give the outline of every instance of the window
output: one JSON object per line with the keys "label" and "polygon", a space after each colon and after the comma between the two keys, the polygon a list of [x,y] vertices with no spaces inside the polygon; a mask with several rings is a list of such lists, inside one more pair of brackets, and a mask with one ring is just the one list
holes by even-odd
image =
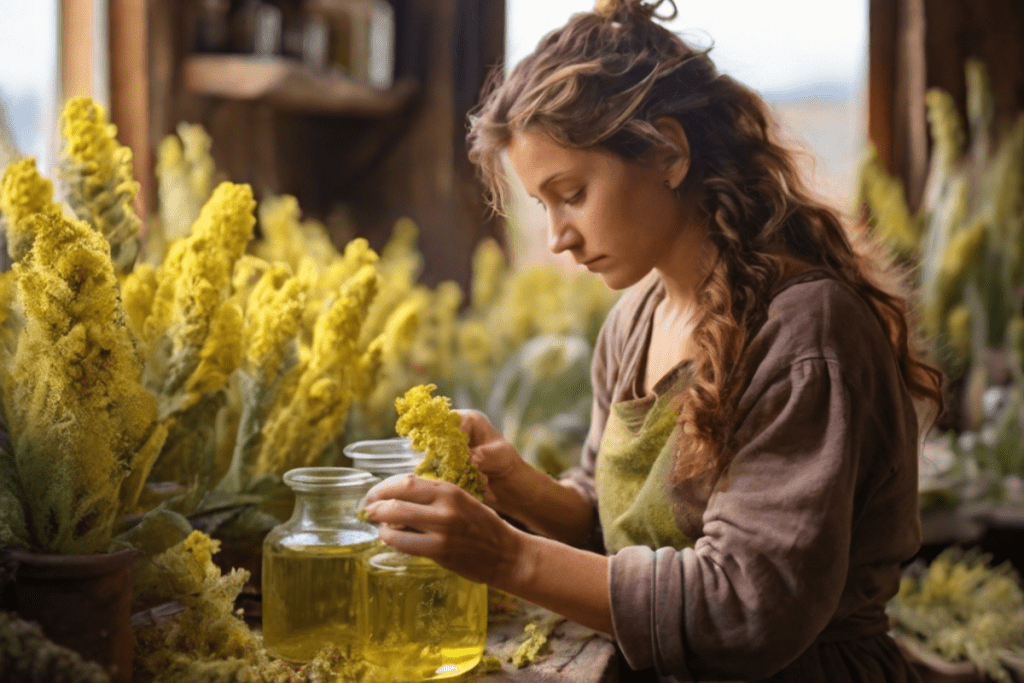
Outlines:
{"label": "window", "polygon": [[4,17],[0,24],[0,97],[6,106],[6,121],[18,153],[36,157],[40,171],[46,175],[54,157],[53,148],[57,134],[56,127],[55,100],[58,70],[58,0],[0,0],[0,13]]}

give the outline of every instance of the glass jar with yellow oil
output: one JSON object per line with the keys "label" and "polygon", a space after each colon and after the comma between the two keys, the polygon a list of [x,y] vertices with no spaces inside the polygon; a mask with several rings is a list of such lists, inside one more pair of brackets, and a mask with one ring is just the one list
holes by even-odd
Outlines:
{"label": "glass jar with yellow oil", "polygon": [[289,470],[284,476],[285,483],[296,493],[296,503],[291,518],[271,531],[264,540],[262,566],[262,618],[264,645],[273,656],[295,662],[309,662],[326,645],[335,645],[354,658],[362,657],[368,635],[367,602],[367,555],[376,549],[376,527],[357,519],[357,506],[365,494],[379,479],[362,470],[340,467],[312,467]]}
{"label": "glass jar with yellow oil", "polygon": [[[391,678],[398,681],[424,681],[454,677],[469,671],[481,660],[485,644],[487,629],[487,585],[472,582],[426,558],[407,555],[378,542],[376,550],[367,555],[367,594],[368,638],[364,656],[371,663],[386,670]],[[380,478],[413,472],[423,455],[412,450],[407,438],[351,443],[345,450],[355,467],[363,467]]]}

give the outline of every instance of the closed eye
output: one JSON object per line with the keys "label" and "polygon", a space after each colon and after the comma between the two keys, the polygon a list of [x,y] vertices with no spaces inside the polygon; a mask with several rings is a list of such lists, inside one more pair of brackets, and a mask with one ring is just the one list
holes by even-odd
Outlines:
{"label": "closed eye", "polygon": [[582,201],[586,189],[582,188],[574,194],[572,196],[565,200],[565,203],[571,205],[575,205]]}

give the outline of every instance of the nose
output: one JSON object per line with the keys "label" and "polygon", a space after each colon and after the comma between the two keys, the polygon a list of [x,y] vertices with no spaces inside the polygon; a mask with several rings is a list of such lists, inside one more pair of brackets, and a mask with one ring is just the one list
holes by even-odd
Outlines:
{"label": "nose", "polygon": [[558,212],[549,212],[548,219],[548,245],[551,252],[557,254],[575,248],[579,243],[579,233],[572,227],[570,223],[560,216]]}

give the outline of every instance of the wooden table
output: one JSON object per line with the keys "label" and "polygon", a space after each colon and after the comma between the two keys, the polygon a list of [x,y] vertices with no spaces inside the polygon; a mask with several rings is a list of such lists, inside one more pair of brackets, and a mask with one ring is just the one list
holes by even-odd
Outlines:
{"label": "wooden table", "polygon": [[617,679],[618,656],[614,644],[608,636],[566,620],[560,620],[551,632],[546,646],[533,662],[520,669],[507,660],[525,638],[524,629],[529,622],[550,623],[558,617],[545,609],[526,603],[521,603],[521,609],[512,615],[493,615],[489,620],[486,653],[500,659],[503,665],[499,671],[485,672],[476,669],[468,674],[464,680],[474,683],[521,683],[527,681],[531,683],[615,683]]}

